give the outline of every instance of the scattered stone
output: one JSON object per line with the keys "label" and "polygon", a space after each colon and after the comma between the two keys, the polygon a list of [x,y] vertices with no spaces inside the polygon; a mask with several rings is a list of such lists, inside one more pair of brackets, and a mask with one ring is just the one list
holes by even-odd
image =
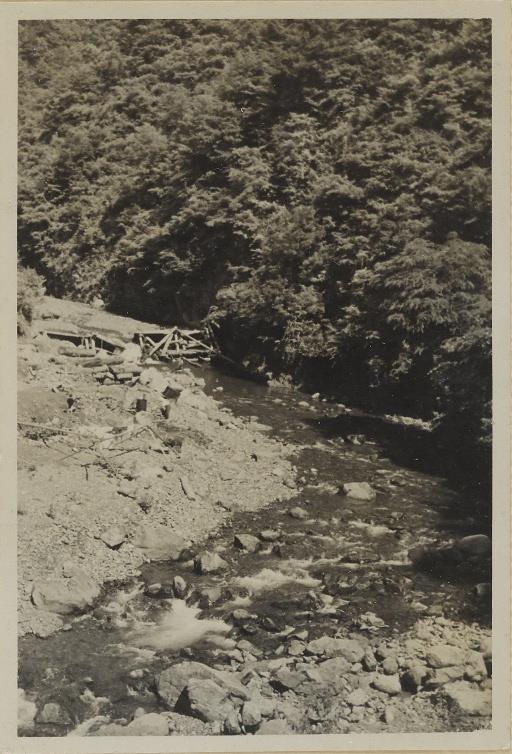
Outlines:
{"label": "scattered stone", "polygon": [[205,552],[198,555],[194,560],[194,568],[197,573],[202,575],[212,573],[217,573],[225,570],[229,567],[227,562],[216,553],[214,552]]}
{"label": "scattered stone", "polygon": [[394,722],[395,718],[395,713],[394,709],[388,706],[384,708],[383,718],[384,722],[388,725],[390,725]]}
{"label": "scattered stone", "polygon": [[159,696],[170,709],[174,708],[183,690],[191,679],[197,679],[201,681],[212,680],[216,685],[221,687],[232,696],[244,701],[249,700],[250,696],[246,689],[239,681],[235,675],[226,671],[220,671],[198,662],[192,661],[183,661],[168,668],[156,676],[155,681],[156,690]]}
{"label": "scattered stone", "polygon": [[450,682],[462,679],[465,674],[465,668],[462,666],[451,666],[443,668],[439,668],[429,672],[427,680],[425,684],[430,689],[438,688]]}
{"label": "scattered stone", "polygon": [[373,651],[370,647],[367,647],[365,651],[362,659],[362,663],[363,667],[366,671],[371,672],[375,671],[377,667],[377,661]]}
{"label": "scattered stone", "polygon": [[106,736],[157,736],[168,735],[169,731],[169,725],[166,717],[157,713],[149,713],[138,716],[127,725],[125,720],[120,722],[111,723],[107,723],[95,728],[93,723],[108,719],[100,716],[84,723],[73,731],[73,735]]}
{"label": "scattered stone", "polygon": [[53,702],[50,702],[45,704],[42,710],[37,715],[35,719],[37,723],[44,724],[50,724],[62,726],[68,726],[74,724],[68,712],[57,703]]}
{"label": "scattered stone", "polygon": [[112,525],[103,531],[99,538],[110,548],[113,549],[119,548],[127,538],[128,534],[125,527],[118,525]]}
{"label": "scattered stone", "polygon": [[457,547],[464,555],[469,556],[478,555],[476,556],[486,555],[491,552],[492,547],[490,538],[488,536],[481,534],[472,535],[464,537],[457,542]]}
{"label": "scattered stone", "polygon": [[401,693],[401,687],[400,680],[398,675],[384,675],[378,674],[373,681],[373,685],[377,690],[390,695],[395,695]]}
{"label": "scattered stone", "polygon": [[76,572],[73,576],[66,578],[50,578],[43,581],[36,581],[33,586],[31,596],[33,604],[39,609],[60,614],[69,614],[77,612],[82,612],[92,607],[100,595],[101,587],[96,580],[84,573]]}
{"label": "scattered stone", "polygon": [[444,644],[439,644],[428,648],[426,655],[427,662],[430,667],[437,668],[442,668],[451,666],[462,665],[464,664],[464,650],[452,645]]}
{"label": "scattered stone", "polygon": [[261,540],[269,542],[274,542],[278,540],[281,536],[280,532],[275,530],[267,529],[260,532],[259,537]]}
{"label": "scattered stone", "polygon": [[254,553],[259,549],[260,545],[260,540],[256,537],[252,535],[248,534],[238,534],[234,536],[234,546],[238,549],[244,550],[249,553]]}
{"label": "scattered stone", "polygon": [[277,718],[272,720],[263,721],[256,732],[256,735],[283,735],[290,734],[293,732],[287,721],[281,718]]}
{"label": "scattered stone", "polygon": [[476,681],[480,681],[484,679],[488,676],[484,655],[476,651],[469,650],[467,653],[464,660],[465,666],[465,675],[468,680]]}
{"label": "scattered stone", "polygon": [[262,712],[257,702],[253,699],[244,703],[241,712],[243,726],[247,729],[251,729],[256,727],[262,722]]}
{"label": "scattered stone", "polygon": [[352,706],[364,706],[368,702],[369,698],[367,692],[360,688],[353,691],[347,696],[345,701]]}
{"label": "scattered stone", "polygon": [[303,656],[305,649],[305,645],[303,642],[296,639],[292,639],[289,644],[287,648],[287,653],[291,656]]}
{"label": "scattered stone", "polygon": [[228,717],[232,719],[235,708],[230,700],[228,691],[211,679],[201,679],[193,678],[187,684],[176,704],[176,711],[196,717],[204,722],[225,721]]}
{"label": "scattered stone", "polygon": [[285,667],[277,669],[273,676],[272,682],[281,690],[294,690],[305,681],[305,677],[302,673],[290,670]]}
{"label": "scattered stone", "polygon": [[174,561],[178,560],[187,543],[182,537],[169,528],[160,524],[155,523],[153,524],[142,524],[137,531],[132,541],[133,546],[144,552],[148,560],[153,561],[173,560]]}
{"label": "scattered stone", "polygon": [[479,649],[482,653],[485,660],[492,660],[492,637],[486,637],[481,641]]}
{"label": "scattered stone", "polygon": [[27,699],[24,690],[20,688],[18,692],[17,716],[18,730],[20,734],[30,732],[34,726],[34,721],[37,710],[35,703]]}
{"label": "scattered stone", "polygon": [[350,434],[345,437],[346,441],[353,445],[361,445],[365,443],[366,442],[366,438],[364,434]]}
{"label": "scattered stone", "polygon": [[188,587],[187,583],[184,578],[179,575],[175,575],[173,579],[173,592],[176,597],[180,599],[184,597],[187,591]]}
{"label": "scattered stone", "polygon": [[288,510],[288,515],[293,518],[299,520],[305,520],[309,518],[308,511],[303,508],[297,506]]}
{"label": "scattered stone", "polygon": [[124,729],[123,734],[133,736],[167,736],[169,733],[169,727],[168,722],[165,716],[157,713],[140,714],[131,721],[128,726]]}
{"label": "scattered stone", "polygon": [[401,681],[403,689],[415,693],[422,685],[427,677],[428,672],[426,666],[418,662],[414,662],[409,664],[408,668],[402,676]]}
{"label": "scattered stone", "polygon": [[341,490],[345,496],[355,500],[366,501],[373,501],[376,497],[376,493],[368,482],[352,482],[343,484]]}
{"label": "scattered stone", "polygon": [[492,713],[492,708],[491,689],[486,689],[482,690],[466,681],[455,681],[444,686],[442,690],[442,694],[445,699],[456,707],[462,713],[473,716],[490,716]]}
{"label": "scattered stone", "polygon": [[387,675],[395,675],[398,671],[398,663],[395,657],[390,656],[386,658],[382,661],[382,666],[383,672]]}
{"label": "scattered stone", "polygon": [[341,656],[347,660],[350,664],[361,661],[363,659],[365,652],[364,648],[355,640],[340,638],[333,638],[325,636],[309,642],[306,646],[306,652],[309,654],[318,655],[329,658]]}
{"label": "scattered stone", "polygon": [[219,602],[222,597],[222,589],[219,587],[207,587],[202,589],[198,593],[198,604],[201,609],[206,609]]}
{"label": "scattered stone", "polygon": [[476,597],[481,600],[490,599],[492,596],[492,587],[491,583],[486,582],[482,582],[475,585],[474,589]]}

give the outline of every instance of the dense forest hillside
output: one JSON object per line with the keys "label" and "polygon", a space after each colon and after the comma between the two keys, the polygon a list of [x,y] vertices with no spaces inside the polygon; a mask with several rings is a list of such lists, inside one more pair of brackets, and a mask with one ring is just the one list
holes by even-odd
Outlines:
{"label": "dense forest hillside", "polygon": [[99,293],[112,310],[162,322],[195,322],[209,316],[226,350],[276,375],[285,373],[371,406],[381,406],[434,420],[440,446],[457,448],[465,469],[474,469],[481,480],[489,470],[490,400],[491,166],[491,30],[489,20],[159,21],[33,21],[20,23],[19,96],[19,252],[21,263],[42,273],[51,294],[86,300]]}

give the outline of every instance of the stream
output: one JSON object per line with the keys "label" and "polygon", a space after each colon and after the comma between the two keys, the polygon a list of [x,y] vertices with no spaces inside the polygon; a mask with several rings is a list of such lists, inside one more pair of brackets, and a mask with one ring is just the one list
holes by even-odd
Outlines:
{"label": "stream", "polygon": [[[206,390],[238,416],[251,417],[270,428],[269,434],[294,446],[293,460],[302,491],[286,503],[274,501],[259,511],[233,512],[229,522],[211,535],[206,548],[217,551],[230,566],[223,574],[197,575],[188,562],[150,563],[142,567],[141,584],[110,585],[101,607],[75,621],[72,630],[59,632],[44,640],[29,636],[20,640],[19,686],[41,701],[57,701],[74,719],[69,725],[36,725],[32,735],[66,735],[74,725],[95,713],[130,719],[138,707],[148,712],[161,710],[148,678],[182,658],[220,666],[240,667],[235,644],[243,639],[251,643],[255,657],[276,657],[283,653],[283,635],[292,632],[312,639],[333,634],[341,622],[356,631],[378,630],[383,637],[397,635],[411,627],[423,613],[490,626],[490,611],[475,601],[472,592],[474,573],[434,575],[414,570],[406,554],[414,545],[435,541],[443,542],[482,531],[482,523],[474,519],[462,496],[437,477],[422,469],[422,449],[427,441],[424,431],[400,426],[287,389],[261,386],[206,368],[200,371],[206,382]],[[341,483],[368,481],[377,491],[377,499],[367,503],[335,494]],[[259,552],[250,553],[234,548],[234,534],[257,535],[269,531]],[[187,601],[175,598],[172,585],[176,576],[181,576],[188,586]]]}

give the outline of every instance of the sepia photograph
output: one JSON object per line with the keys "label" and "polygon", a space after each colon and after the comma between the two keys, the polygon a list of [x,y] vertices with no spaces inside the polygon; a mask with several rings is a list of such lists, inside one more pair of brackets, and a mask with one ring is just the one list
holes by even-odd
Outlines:
{"label": "sepia photograph", "polygon": [[31,738],[145,737],[230,737],[232,743],[257,736],[337,736],[340,743],[371,733],[377,746],[390,734],[480,733],[493,731],[493,284],[493,20],[489,17],[316,18],[25,18],[17,23],[17,687],[17,734],[29,751]]}

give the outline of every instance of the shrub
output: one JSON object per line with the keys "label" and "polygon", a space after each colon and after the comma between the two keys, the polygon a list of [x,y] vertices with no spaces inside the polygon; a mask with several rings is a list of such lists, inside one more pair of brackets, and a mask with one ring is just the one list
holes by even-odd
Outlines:
{"label": "shrub", "polygon": [[17,309],[17,331],[18,335],[25,335],[29,332],[31,323],[33,319],[37,304],[44,294],[45,291],[43,278],[32,269],[18,266]]}

